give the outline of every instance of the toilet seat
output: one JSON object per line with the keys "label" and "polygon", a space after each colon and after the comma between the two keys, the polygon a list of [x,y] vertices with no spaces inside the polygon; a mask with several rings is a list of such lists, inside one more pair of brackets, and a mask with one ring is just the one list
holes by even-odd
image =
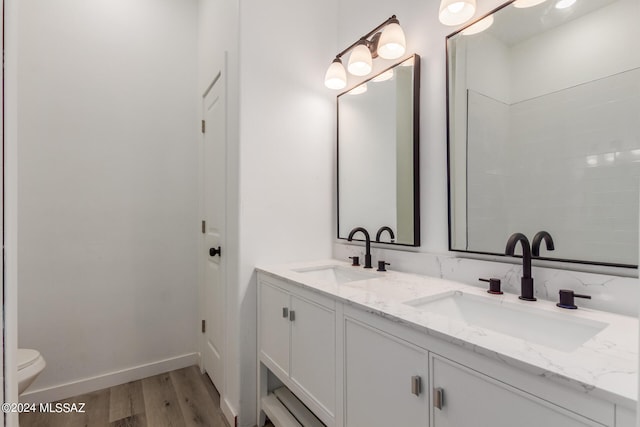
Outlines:
{"label": "toilet seat", "polygon": [[31,385],[46,366],[46,362],[42,356],[37,350],[31,349],[23,349],[19,348],[17,354],[17,361],[18,368],[17,372],[18,386],[18,393],[21,394]]}
{"label": "toilet seat", "polygon": [[18,370],[21,370],[30,366],[34,364],[40,358],[40,354],[37,350],[31,349],[26,349],[18,348]]}

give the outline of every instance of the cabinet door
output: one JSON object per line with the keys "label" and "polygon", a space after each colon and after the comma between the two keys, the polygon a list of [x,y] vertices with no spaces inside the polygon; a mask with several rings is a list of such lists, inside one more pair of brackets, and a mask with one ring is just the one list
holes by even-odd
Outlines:
{"label": "cabinet door", "polygon": [[428,356],[426,352],[406,342],[356,321],[345,318],[345,409],[346,427],[387,427],[391,426],[428,427],[428,406],[427,400],[428,374]]}
{"label": "cabinet door", "polygon": [[290,297],[288,293],[280,289],[263,282],[260,284],[260,349],[261,357],[269,363],[271,369],[278,369],[288,376],[290,351],[289,345],[290,333],[289,308]]}
{"label": "cabinet door", "polygon": [[291,311],[295,314],[291,324],[291,353],[290,378],[320,404],[333,417],[335,413],[335,358],[335,311],[292,295],[291,302]]}
{"label": "cabinet door", "polygon": [[494,427],[538,427],[542,426],[567,427],[601,426],[601,425],[543,400],[533,396],[472,370],[445,359],[434,356],[432,360],[433,395],[439,388],[442,392],[442,408],[432,408],[433,427],[489,426]]}

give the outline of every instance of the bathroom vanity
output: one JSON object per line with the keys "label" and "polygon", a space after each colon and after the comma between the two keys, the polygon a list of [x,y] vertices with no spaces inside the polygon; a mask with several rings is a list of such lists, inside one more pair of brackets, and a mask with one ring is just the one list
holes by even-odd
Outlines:
{"label": "bathroom vanity", "polygon": [[278,418],[276,425],[319,425],[316,420],[299,424],[270,392],[284,386],[326,426],[506,426],[634,426],[637,395],[638,319],[589,309],[563,310],[550,301],[524,302],[511,294],[491,295],[481,288],[441,279],[389,271],[377,272],[334,260],[320,261],[258,268],[258,416],[260,426],[264,424],[265,414]]}

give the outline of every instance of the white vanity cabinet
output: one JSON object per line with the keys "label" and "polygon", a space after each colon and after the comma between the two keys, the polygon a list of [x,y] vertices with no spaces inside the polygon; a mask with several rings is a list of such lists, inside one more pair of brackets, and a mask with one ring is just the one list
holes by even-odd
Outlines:
{"label": "white vanity cabinet", "polygon": [[433,396],[432,427],[486,426],[499,427],[538,427],[542,426],[567,427],[602,426],[602,425],[516,388],[446,359],[431,355],[432,390]]}
{"label": "white vanity cabinet", "polygon": [[[465,427],[470,426],[513,427],[538,427],[542,426],[565,427],[626,427],[613,404],[578,391],[555,384],[544,378],[529,374],[419,332],[409,327],[353,307],[345,307],[343,320],[344,338],[344,427],[397,425],[417,427]],[[419,378],[419,387],[414,386],[415,378]],[[620,410],[620,415],[630,415]]]}
{"label": "white vanity cabinet", "polygon": [[365,426],[372,427],[407,426],[428,427],[428,363],[427,352],[420,348],[354,319],[346,317],[344,322],[345,340],[344,370],[345,380],[345,425],[351,427]]}
{"label": "white vanity cabinet", "polygon": [[[540,427],[630,427],[635,426],[636,410],[628,392],[629,382],[627,376],[619,394],[569,377],[556,376],[544,366],[524,363],[521,359],[472,342],[462,335],[453,335],[422,325],[421,315],[385,295],[398,293],[397,289],[386,289],[383,282],[368,282],[351,286],[310,280],[308,284],[301,276],[259,272],[258,277],[258,375],[259,426],[263,425],[265,415],[271,406],[260,399],[283,384],[328,427],[381,427],[396,426],[419,427]],[[537,351],[550,363],[564,363],[576,356],[550,353],[531,345],[530,351]],[[602,357],[602,368],[616,360]],[[407,279],[411,294],[416,283]],[[433,323],[441,329],[447,325]]]}
{"label": "white vanity cabinet", "polygon": [[260,363],[266,367],[318,416],[326,424],[331,425],[335,414],[336,368],[335,301],[296,289],[283,282],[261,278],[259,282],[259,338],[258,342]]}

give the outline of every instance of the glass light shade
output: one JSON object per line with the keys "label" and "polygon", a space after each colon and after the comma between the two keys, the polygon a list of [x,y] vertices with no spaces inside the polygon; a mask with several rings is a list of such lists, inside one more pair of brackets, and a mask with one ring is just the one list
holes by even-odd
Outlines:
{"label": "glass light shade", "polygon": [[450,26],[454,26],[462,24],[472,18],[476,10],[476,0],[442,0],[440,5],[439,14],[439,19],[442,24]]}
{"label": "glass light shade", "polygon": [[381,82],[389,80],[393,78],[394,76],[394,71],[395,70],[391,69],[380,74],[372,79],[373,82]]}
{"label": "glass light shade", "polygon": [[358,95],[366,92],[367,90],[367,85],[368,84],[364,83],[360,85],[355,87],[348,92],[349,95]]}
{"label": "glass light shade", "polygon": [[479,33],[489,28],[493,24],[494,20],[493,15],[490,15],[475,23],[464,30],[462,32],[463,35],[470,35]]}
{"label": "glass light shade", "polygon": [[542,3],[546,1],[547,0],[516,0],[513,4],[514,7],[519,8],[527,8],[535,6]]}
{"label": "glass light shade", "polygon": [[372,68],[372,58],[371,53],[369,49],[365,43],[360,43],[355,47],[350,56],[348,64],[348,71],[352,74],[358,76],[366,76],[371,72]]}
{"label": "glass light shade", "polygon": [[336,57],[327,70],[325,77],[325,86],[331,89],[342,89],[346,86],[347,78],[345,69],[340,59]]}
{"label": "glass light shade", "polygon": [[385,59],[396,59],[402,56],[406,50],[406,42],[404,33],[400,25],[396,22],[391,22],[383,29],[378,43],[377,52],[379,56]]}
{"label": "glass light shade", "polygon": [[560,9],[564,9],[569,7],[573,5],[576,1],[577,0],[560,0],[556,3],[555,8]]}

